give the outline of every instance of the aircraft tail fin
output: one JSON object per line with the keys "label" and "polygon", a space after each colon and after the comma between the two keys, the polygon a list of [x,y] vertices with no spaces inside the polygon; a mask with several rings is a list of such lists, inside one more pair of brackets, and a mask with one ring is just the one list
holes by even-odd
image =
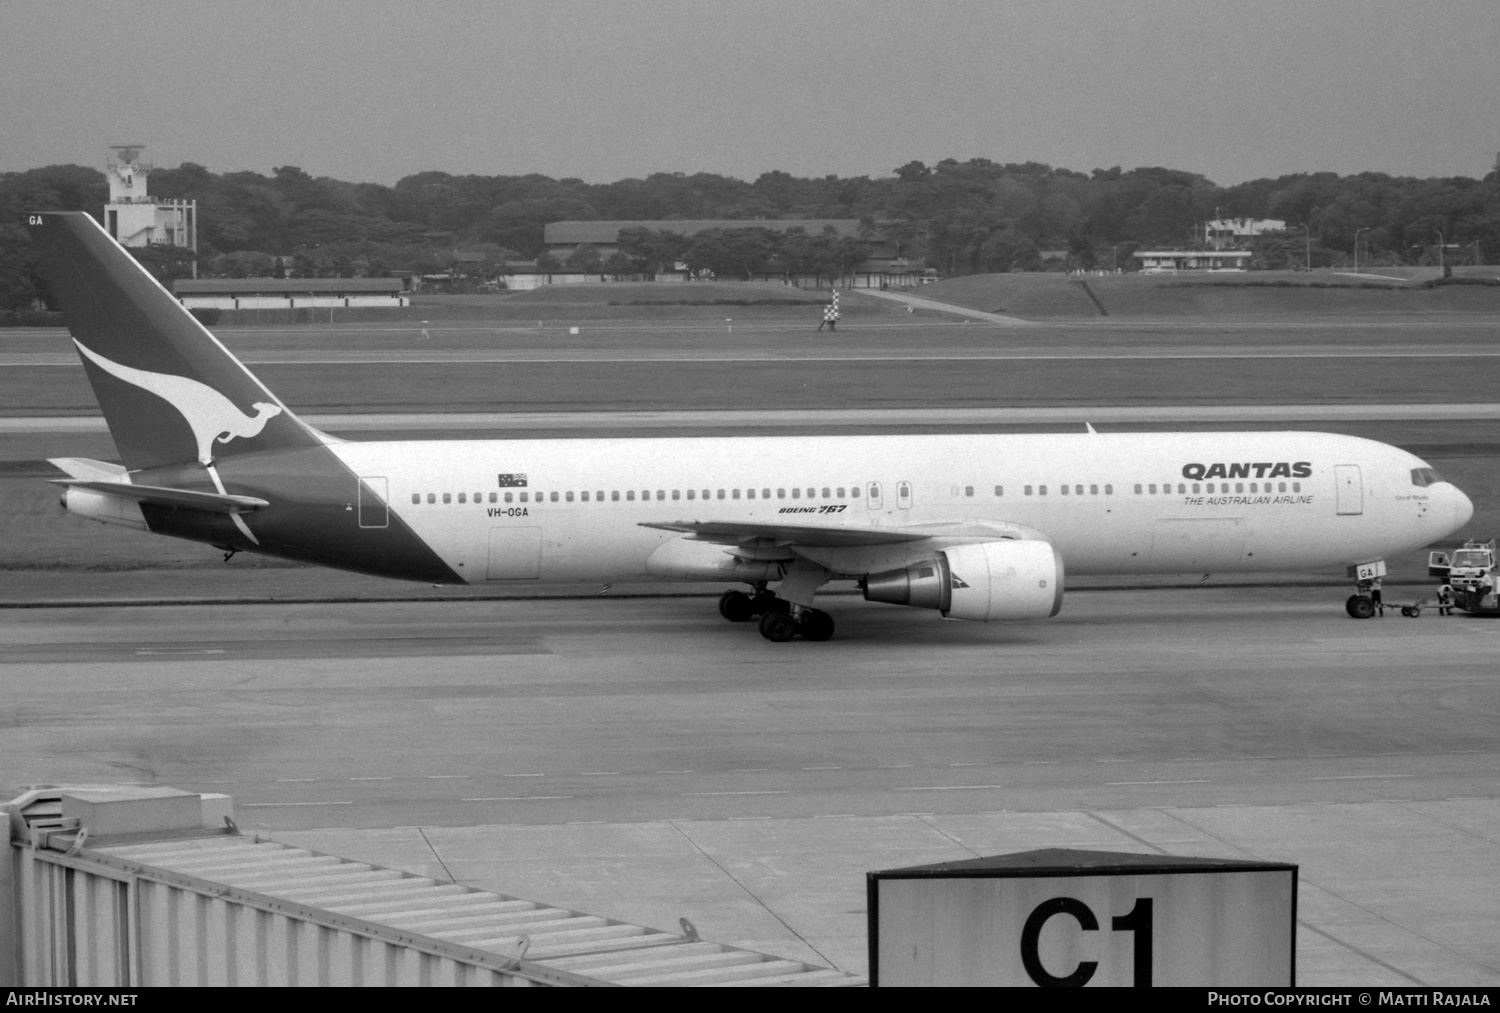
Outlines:
{"label": "aircraft tail fin", "polygon": [[322,443],[321,435],[300,421],[141,265],[85,212],[30,212],[24,218],[40,254],[40,270],[62,311],[125,467],[131,471],[196,461],[208,466],[217,458],[256,451],[293,449]]}

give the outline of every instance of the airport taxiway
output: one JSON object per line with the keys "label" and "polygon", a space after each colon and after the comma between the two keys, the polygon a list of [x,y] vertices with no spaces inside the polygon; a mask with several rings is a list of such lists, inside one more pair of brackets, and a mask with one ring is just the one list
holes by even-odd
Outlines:
{"label": "airport taxiway", "polygon": [[1043,623],[975,626],[841,596],[828,601],[841,626],[834,642],[775,644],[717,617],[711,597],[13,610],[0,634],[0,685],[6,702],[0,764],[8,781],[141,781],[234,794],[242,826],[264,823],[281,839],[649,923],[688,917],[709,937],[863,969],[863,871],[1051,845],[1292,860],[1302,866],[1299,982],[1500,984],[1500,791],[1496,781],[1500,686],[1492,676],[1500,625],[1466,617],[1349,621],[1332,589],[1268,587],[1073,593],[1059,618]]}

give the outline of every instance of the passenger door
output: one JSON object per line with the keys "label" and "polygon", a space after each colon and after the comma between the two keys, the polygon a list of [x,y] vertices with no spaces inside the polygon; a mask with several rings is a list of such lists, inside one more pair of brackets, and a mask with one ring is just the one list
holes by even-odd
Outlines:
{"label": "passenger door", "polygon": [[1336,511],[1338,515],[1360,515],[1363,511],[1362,480],[1359,465],[1339,465],[1335,467],[1336,495]]}

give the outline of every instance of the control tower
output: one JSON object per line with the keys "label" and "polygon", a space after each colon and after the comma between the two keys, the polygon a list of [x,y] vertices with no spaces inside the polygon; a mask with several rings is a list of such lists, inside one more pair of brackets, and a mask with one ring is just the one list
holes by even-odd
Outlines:
{"label": "control tower", "polygon": [[144,247],[150,245],[175,246],[197,251],[196,226],[196,201],[159,199],[147,194],[147,180],[153,166],[141,158],[144,144],[112,144],[106,169],[110,190],[109,201],[105,206],[105,223],[110,235],[126,247]]}

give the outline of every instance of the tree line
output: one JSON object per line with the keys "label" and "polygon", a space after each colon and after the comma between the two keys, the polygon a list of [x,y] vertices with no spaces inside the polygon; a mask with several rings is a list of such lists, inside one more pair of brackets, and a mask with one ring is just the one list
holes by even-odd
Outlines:
{"label": "tree line", "polygon": [[[1381,174],[1297,174],[1221,187],[1199,174],[1160,167],[1094,169],[1089,174],[1033,162],[1003,163],[980,159],[906,163],[888,176],[799,178],[776,170],[749,182],[715,174],[664,173],[600,184],[537,175],[489,176],[420,172],[390,186],[313,177],[300,168],[214,173],[194,162],[152,172],[149,191],[160,197],[197,200],[201,276],[240,277],[271,274],[275,257],[294,257],[299,275],[350,276],[445,270],[459,250],[497,262],[543,256],[543,226],[561,220],[731,219],[746,225],[685,238],[669,229],[627,237],[618,260],[599,269],[651,269],[649,265],[683,259],[726,276],[766,270],[825,274],[847,269],[858,244],[827,235],[777,233],[759,219],[852,218],[896,243],[900,255],[946,275],[1040,269],[1043,251],[1067,251],[1069,264],[1081,268],[1127,267],[1136,248],[1200,246],[1204,221],[1232,217],[1285,219],[1292,233],[1259,243],[1256,266],[1295,267],[1310,256],[1314,266],[1348,261],[1358,237],[1361,264],[1409,264],[1435,260],[1440,241],[1449,248],[1446,258],[1500,263],[1500,185],[1495,177],[1412,178]],[[100,217],[108,192],[103,172],[74,164],[0,174],[0,309],[24,309],[45,298],[21,216],[25,210],[86,210]],[[190,268],[181,254],[157,250],[142,257],[163,277],[180,276]],[[597,251],[581,250],[574,265],[593,265]]]}

